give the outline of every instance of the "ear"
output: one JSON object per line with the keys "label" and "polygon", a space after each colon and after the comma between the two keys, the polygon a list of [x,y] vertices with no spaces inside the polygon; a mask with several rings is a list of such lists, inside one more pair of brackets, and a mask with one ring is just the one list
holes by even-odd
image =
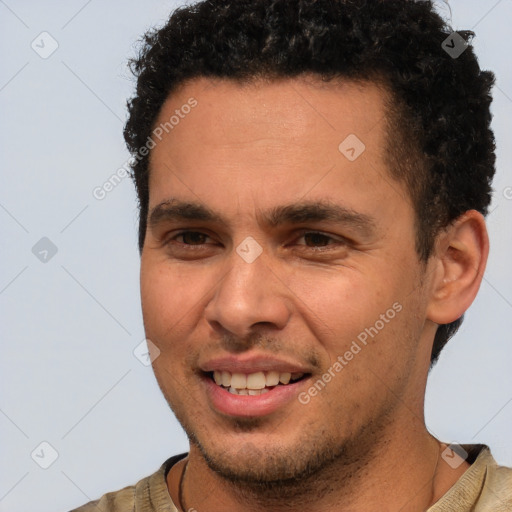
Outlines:
{"label": "ear", "polygon": [[473,209],[464,213],[439,235],[436,244],[436,249],[433,259],[434,270],[431,296],[427,311],[427,317],[432,321],[438,324],[448,324],[460,318],[472,303],[479,289],[485,269],[489,250],[489,243],[485,220],[482,214]]}

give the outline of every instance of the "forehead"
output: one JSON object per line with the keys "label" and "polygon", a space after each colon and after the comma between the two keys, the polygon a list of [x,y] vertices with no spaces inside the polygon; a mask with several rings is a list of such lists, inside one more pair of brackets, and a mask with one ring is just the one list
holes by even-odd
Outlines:
{"label": "forehead", "polygon": [[[173,127],[161,135],[176,135],[186,130],[184,119],[201,117],[202,123],[196,126],[194,135],[204,143],[219,144],[219,139],[225,138],[226,132],[219,132],[216,128],[228,129],[230,144],[246,142],[253,135],[261,135],[261,130],[265,129],[268,138],[281,139],[304,136],[312,140],[323,138],[330,132],[338,137],[348,130],[363,138],[385,117],[385,103],[389,96],[388,92],[382,85],[372,82],[355,82],[339,78],[326,82],[313,75],[301,75],[300,77],[284,79],[257,79],[244,83],[233,80],[203,77],[190,80],[171,93],[163,105],[154,127],[163,126],[174,116]],[[189,109],[187,103],[192,97],[198,102],[196,107]],[[178,123],[182,125],[178,131]]]}
{"label": "forehead", "polygon": [[229,210],[229,203],[240,213],[240,205],[263,208],[276,206],[276,200],[289,205],[301,198],[337,201],[343,195],[344,206],[356,210],[360,198],[373,192],[388,193],[390,187],[407,201],[403,188],[389,177],[385,156],[388,138],[385,128],[387,92],[376,84],[338,81],[324,82],[310,75],[297,78],[268,81],[261,80],[243,84],[230,80],[200,78],[190,81],[171,94],[161,109],[153,131],[155,143],[150,155],[150,207],[171,197],[221,205]]}

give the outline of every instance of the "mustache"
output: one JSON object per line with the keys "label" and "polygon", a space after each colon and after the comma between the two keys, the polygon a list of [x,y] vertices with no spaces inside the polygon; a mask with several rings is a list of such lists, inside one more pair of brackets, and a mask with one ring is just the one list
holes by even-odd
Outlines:
{"label": "mustache", "polygon": [[234,353],[244,352],[250,349],[261,349],[266,352],[275,353],[282,353],[285,348],[284,343],[280,340],[264,334],[262,333],[252,333],[242,339],[229,333],[225,333],[219,340],[219,344],[221,348],[229,352]]}
{"label": "mustache", "polygon": [[249,334],[245,337],[241,338],[230,333],[225,333],[220,337],[216,343],[210,343],[208,346],[216,352],[220,350],[226,352],[233,354],[238,354],[253,350],[267,354],[271,354],[301,361],[307,362],[309,366],[316,368],[321,368],[321,357],[315,348],[305,348],[293,343],[293,341],[285,341],[267,334],[258,332]]}

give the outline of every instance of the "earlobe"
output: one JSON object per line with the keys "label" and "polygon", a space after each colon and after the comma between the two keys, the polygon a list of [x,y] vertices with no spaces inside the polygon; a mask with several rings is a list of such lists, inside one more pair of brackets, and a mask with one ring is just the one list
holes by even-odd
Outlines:
{"label": "earlobe", "polygon": [[437,268],[435,272],[431,298],[428,309],[427,316],[430,320],[438,324],[445,324],[453,322],[462,316],[472,303],[479,289],[486,265],[489,249],[489,243],[485,220],[482,214],[474,210],[466,212],[453,222],[444,232],[439,235],[435,256]]}

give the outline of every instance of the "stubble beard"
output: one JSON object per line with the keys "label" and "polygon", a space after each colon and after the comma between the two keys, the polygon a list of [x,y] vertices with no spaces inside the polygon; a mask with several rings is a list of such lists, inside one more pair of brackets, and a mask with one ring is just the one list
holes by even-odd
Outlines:
{"label": "stubble beard", "polygon": [[[339,432],[327,432],[318,428],[304,431],[304,436],[296,442],[295,446],[269,449],[260,448],[249,442],[244,444],[235,454],[226,450],[226,446],[215,446],[210,443],[207,435],[197,435],[197,430],[171,406],[187,435],[191,444],[197,447],[209,469],[224,480],[238,496],[241,502],[245,501],[249,504],[259,503],[262,507],[282,506],[284,502],[293,507],[300,504],[306,496],[310,500],[312,495],[318,499],[335,492],[340,493],[342,487],[352,491],[359,478],[363,476],[364,470],[371,462],[378,447],[384,440],[386,430],[390,423],[394,408],[387,403],[378,416],[359,429],[357,433],[348,438]],[[243,432],[256,431],[263,421],[259,419],[246,419],[233,422],[236,431]],[[286,423],[280,426],[286,432]]]}

